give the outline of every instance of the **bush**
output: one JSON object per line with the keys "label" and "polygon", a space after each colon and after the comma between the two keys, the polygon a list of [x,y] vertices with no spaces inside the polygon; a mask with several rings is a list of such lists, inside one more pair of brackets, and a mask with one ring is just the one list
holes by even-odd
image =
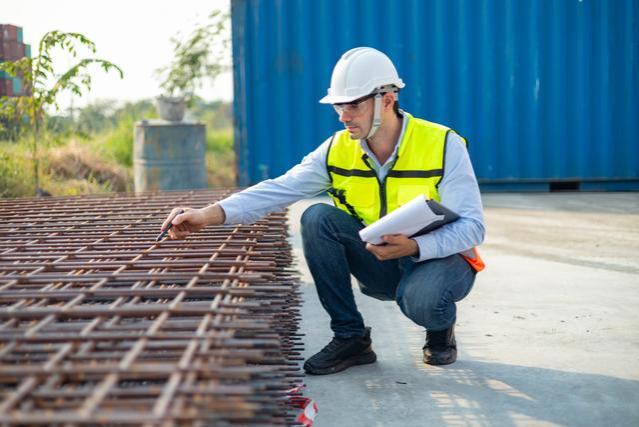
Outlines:
{"label": "bush", "polygon": [[233,136],[231,128],[224,130],[207,130],[207,142],[206,163],[208,178],[208,185],[211,187],[232,187],[236,185],[236,177],[235,154],[233,150]]}
{"label": "bush", "polygon": [[[64,144],[48,147],[41,151],[41,162],[42,168],[40,186],[44,191],[54,196],[62,196],[99,193],[114,191],[132,191],[132,178],[128,169],[118,166],[115,161],[101,151],[93,148],[90,144],[81,143],[73,139]],[[33,185],[33,164],[31,156],[31,147],[28,141],[21,140],[16,142],[0,142],[0,197],[4,198],[17,197],[29,197],[35,195],[35,189]]]}
{"label": "bush", "polygon": [[33,179],[32,173],[33,169],[30,158],[30,154],[23,143],[15,142],[0,142],[0,197],[4,198],[26,196],[34,194]]}
{"label": "bush", "polygon": [[[70,122],[65,118],[53,117],[49,123],[51,127],[48,142],[40,141],[41,188],[55,196],[84,194],[133,190],[132,178],[134,127],[135,121],[158,117],[150,101],[140,101],[126,104],[112,111],[107,110],[113,104],[105,103],[94,106],[84,117],[94,117],[92,123]],[[236,172],[230,104],[217,101],[210,103],[200,103],[194,109],[194,118],[206,124],[206,163],[209,187],[232,187],[236,185]],[[15,142],[0,142],[0,198],[32,196],[36,193],[33,184],[33,166],[30,141],[26,139]]]}
{"label": "bush", "polygon": [[133,131],[135,120],[129,116],[119,121],[115,128],[104,133],[97,138],[103,151],[114,159],[117,163],[130,168],[133,164],[133,144],[134,140]]}
{"label": "bush", "polygon": [[128,168],[132,168],[133,162],[134,126],[137,121],[146,118],[156,118],[157,114],[153,106],[150,101],[143,100],[138,102],[128,103],[123,106],[110,115],[111,119],[114,124],[101,132],[88,136],[92,139],[91,143],[99,150],[104,153],[119,164]]}
{"label": "bush", "polygon": [[131,180],[126,169],[105,159],[104,155],[91,149],[86,145],[80,145],[76,140],[72,140],[66,146],[54,149],[49,152],[47,172],[58,180],[73,180],[77,182],[84,181],[106,191],[122,192],[132,189]]}

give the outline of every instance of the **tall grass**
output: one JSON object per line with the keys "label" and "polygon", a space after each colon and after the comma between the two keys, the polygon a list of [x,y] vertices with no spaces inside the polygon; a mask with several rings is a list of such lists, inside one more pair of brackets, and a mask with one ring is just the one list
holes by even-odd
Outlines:
{"label": "tall grass", "polygon": [[123,118],[112,128],[92,136],[89,142],[94,148],[117,163],[127,168],[131,168],[133,164],[133,148],[134,136],[133,132],[134,126],[136,120],[132,117],[128,116]]}
{"label": "tall grass", "polygon": [[233,148],[233,135],[231,127],[225,129],[211,130],[207,130],[206,141],[207,142],[206,163],[209,187],[232,187],[236,185],[236,177],[235,154]]}
{"label": "tall grass", "polygon": [[[150,102],[143,101],[125,105],[109,115],[95,113],[79,115],[83,121],[74,123],[64,118],[54,118],[55,124],[61,129],[52,128],[47,142],[43,141],[39,148],[41,188],[53,195],[71,195],[117,191],[132,191],[134,126],[137,121],[157,117]],[[209,187],[233,187],[236,182],[236,167],[229,104],[217,102],[198,105],[193,116],[207,125],[206,140],[206,163]],[[0,198],[30,196],[35,194],[32,160],[29,142],[25,139],[12,142],[0,140]]]}
{"label": "tall grass", "polygon": [[[100,193],[115,191],[124,191],[132,188],[128,183],[130,179],[126,170],[90,147],[79,143],[73,139],[64,144],[53,144],[40,147],[39,153],[40,165],[40,187],[47,193],[58,196]],[[35,196],[35,189],[33,175],[33,161],[30,144],[24,140],[0,142],[0,198]]]}
{"label": "tall grass", "polygon": [[0,197],[4,198],[25,196],[35,194],[32,163],[30,157],[29,147],[24,143],[20,142],[0,141]]}

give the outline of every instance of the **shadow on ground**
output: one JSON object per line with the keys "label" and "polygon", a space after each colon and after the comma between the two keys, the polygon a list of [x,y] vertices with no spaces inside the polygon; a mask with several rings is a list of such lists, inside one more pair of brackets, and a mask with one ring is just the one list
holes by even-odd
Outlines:
{"label": "shadow on ground", "polygon": [[340,394],[360,402],[352,406],[362,408],[362,400],[367,400],[367,411],[337,414],[321,402],[327,395],[310,396],[318,400],[320,409],[318,426],[375,426],[396,425],[400,426],[451,425],[504,426],[552,424],[561,425],[635,426],[639,417],[639,407],[627,405],[639,399],[639,382],[606,376],[486,362],[462,360],[451,366],[442,368],[428,367],[416,360],[416,366],[408,376],[405,369],[383,359],[376,364],[355,368],[331,377],[307,377],[310,393],[320,382],[329,383],[321,388],[328,392],[334,387]]}

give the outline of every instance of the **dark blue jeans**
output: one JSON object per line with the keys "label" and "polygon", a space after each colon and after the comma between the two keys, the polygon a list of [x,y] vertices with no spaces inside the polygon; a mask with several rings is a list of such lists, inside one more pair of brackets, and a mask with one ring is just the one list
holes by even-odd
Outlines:
{"label": "dark blue jeans", "polygon": [[380,300],[395,300],[404,314],[417,324],[434,331],[444,330],[453,324],[456,318],[456,302],[464,298],[472,288],[476,273],[459,254],[417,263],[406,257],[394,260],[380,261],[366,249],[358,234],[363,225],[344,211],[326,204],[314,204],[303,213],[301,220],[304,255],[315,283],[321,303],[330,316],[332,329],[336,337],[343,338],[364,335],[364,321],[356,306],[351,284],[351,273],[358,281],[362,293]]}

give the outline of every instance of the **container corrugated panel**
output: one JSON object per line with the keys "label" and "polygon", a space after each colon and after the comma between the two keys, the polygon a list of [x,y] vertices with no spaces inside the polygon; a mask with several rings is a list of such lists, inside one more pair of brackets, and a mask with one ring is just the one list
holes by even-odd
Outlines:
{"label": "container corrugated panel", "polygon": [[400,96],[401,107],[419,117],[450,126],[469,139],[471,157],[478,177],[482,183],[545,183],[553,181],[639,181],[639,73],[639,4],[638,0],[592,1],[505,1],[455,0],[390,2],[381,0],[328,0],[316,1],[232,0],[236,141],[241,185],[282,174],[341,126],[331,108],[317,103],[326,92],[334,64],[343,52],[355,46],[372,46],[386,52],[395,63],[406,85]]}
{"label": "container corrugated panel", "polygon": [[11,78],[0,78],[0,96],[12,96],[14,95],[13,90],[13,86]]}
{"label": "container corrugated panel", "polygon": [[22,81],[21,79],[17,77],[13,77],[12,80],[12,86],[13,94],[17,96],[22,94]]}
{"label": "container corrugated panel", "polygon": [[8,61],[14,61],[23,57],[24,55],[24,47],[15,40],[5,40],[0,43],[0,59]]}
{"label": "container corrugated panel", "polygon": [[8,24],[0,24],[0,39],[7,41],[14,41],[18,40],[18,32],[19,28],[14,25]]}

